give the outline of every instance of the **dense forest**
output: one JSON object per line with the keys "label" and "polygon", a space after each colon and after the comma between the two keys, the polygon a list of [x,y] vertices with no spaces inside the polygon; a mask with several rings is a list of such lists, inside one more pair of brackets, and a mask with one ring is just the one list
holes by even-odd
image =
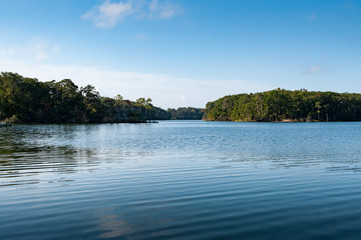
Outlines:
{"label": "dense forest", "polygon": [[191,120],[198,120],[202,119],[204,113],[204,109],[189,107],[180,107],[177,109],[170,108],[167,110],[170,114],[171,112],[171,119],[176,120],[174,119]]}
{"label": "dense forest", "polygon": [[200,119],[214,121],[343,121],[361,121],[361,94],[351,93],[319,92],[308,91],[304,89],[293,91],[281,89],[252,94],[242,94],[226,96],[213,102],[208,102],[205,109],[186,107],[164,110],[158,107],[153,106],[151,98],[140,98],[135,101],[125,100],[120,94],[113,98],[101,96],[91,84],[80,88],[69,79],[58,81],[41,82],[34,78],[27,78],[15,73],[3,72],[0,75],[0,119],[12,122],[39,123],[88,123],[105,122],[110,123],[133,122],[146,122],[146,120],[193,119]]}
{"label": "dense forest", "polygon": [[242,94],[226,96],[215,101],[207,103],[203,119],[213,121],[299,121],[303,122],[316,121],[361,121],[361,94],[352,93],[318,92],[308,91],[304,89],[292,91],[281,89],[275,89],[275,90],[252,94]]}
{"label": "dense forest", "polygon": [[[12,122],[37,123],[96,123],[105,122],[109,123],[134,122],[144,122],[148,120],[184,119],[178,117],[178,110],[172,111],[167,111],[152,105],[150,98],[140,98],[135,101],[125,100],[120,94],[113,98],[101,96],[91,84],[80,88],[69,79],[58,81],[41,82],[34,78],[27,78],[15,73],[5,72],[0,73],[0,120],[4,120]],[[202,116],[197,115],[197,118],[192,117],[193,107],[186,111],[191,113],[183,114],[191,119],[201,119]]]}

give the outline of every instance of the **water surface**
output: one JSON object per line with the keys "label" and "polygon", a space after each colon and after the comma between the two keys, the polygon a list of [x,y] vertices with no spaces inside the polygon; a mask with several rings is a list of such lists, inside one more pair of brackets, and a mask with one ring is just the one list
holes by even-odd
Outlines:
{"label": "water surface", "polygon": [[65,125],[18,125],[0,130],[0,239],[98,239],[105,238],[128,239],[329,239],[361,239],[361,123],[244,123],[188,121],[162,121],[157,124],[87,124]]}

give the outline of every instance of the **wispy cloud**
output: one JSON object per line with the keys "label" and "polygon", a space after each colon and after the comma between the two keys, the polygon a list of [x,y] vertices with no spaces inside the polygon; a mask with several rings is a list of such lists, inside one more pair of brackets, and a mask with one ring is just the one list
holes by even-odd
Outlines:
{"label": "wispy cloud", "polygon": [[95,26],[100,27],[113,27],[118,23],[124,20],[123,19],[123,18],[133,13],[132,5],[131,1],[125,2],[112,3],[108,0],[99,6],[96,6],[91,10],[86,13],[82,16],[84,19],[88,19],[92,20]]}
{"label": "wispy cloud", "polygon": [[149,4],[149,10],[150,10],[148,14],[149,17],[161,18],[166,19],[171,17],[182,11],[181,10],[180,7],[176,5],[169,2],[162,3],[157,0],[152,0]]}
{"label": "wispy cloud", "polygon": [[119,23],[123,22],[124,18],[129,17],[133,17],[138,19],[145,18],[152,18],[167,19],[178,14],[182,12],[182,8],[179,6],[169,1],[151,0],[129,0],[117,1],[113,2],[110,0],[106,0],[103,4],[95,6],[81,17],[92,21],[95,26],[102,28],[110,28],[115,26]]}
{"label": "wispy cloud", "polygon": [[27,50],[32,53],[35,57],[36,60],[44,60],[49,57],[48,56],[49,45],[47,42],[40,38],[35,38],[31,40],[30,40]]}
{"label": "wispy cloud", "polygon": [[59,46],[49,41],[44,40],[43,38],[37,37],[35,38],[29,39],[27,43],[22,46],[13,46],[5,48],[1,48],[0,51],[0,55],[7,57],[18,58],[16,57],[27,58],[33,60],[40,61],[48,59],[51,55],[59,53],[60,49]]}
{"label": "wispy cloud", "polygon": [[318,64],[320,65],[313,65],[307,68],[304,72],[304,73],[309,74],[317,74],[329,72],[327,71],[329,70],[327,66],[322,65]]}

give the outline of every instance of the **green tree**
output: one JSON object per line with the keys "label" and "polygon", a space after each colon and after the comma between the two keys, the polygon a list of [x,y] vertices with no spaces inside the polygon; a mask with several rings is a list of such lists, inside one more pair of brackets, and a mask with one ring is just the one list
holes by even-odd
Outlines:
{"label": "green tree", "polygon": [[87,86],[81,88],[80,91],[83,97],[83,105],[84,105],[88,121],[92,122],[96,122],[100,121],[101,117],[100,113],[101,101],[101,97],[98,91],[96,91],[95,87],[91,85],[85,85]]}

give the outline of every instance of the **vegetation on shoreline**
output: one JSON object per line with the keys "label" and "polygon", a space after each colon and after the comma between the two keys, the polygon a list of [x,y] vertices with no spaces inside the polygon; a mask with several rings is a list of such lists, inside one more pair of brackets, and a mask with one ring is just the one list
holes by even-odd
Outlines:
{"label": "vegetation on shoreline", "polygon": [[171,112],[171,119],[174,120],[180,119],[185,120],[198,120],[202,119],[204,113],[204,109],[199,108],[187,107],[179,107],[178,109],[168,108],[167,110],[170,114]]}
{"label": "vegetation on shoreline", "polygon": [[[5,120],[11,122],[38,123],[131,123],[146,122],[146,120],[156,120],[183,119],[176,117],[178,110],[172,111],[167,111],[158,107],[153,106],[151,98],[140,98],[135,101],[125,100],[120,94],[113,98],[105,97],[101,96],[91,84],[80,88],[69,79],[58,81],[41,82],[34,78],[27,78],[15,73],[7,72],[0,73],[0,120]],[[203,118],[200,115],[199,119]]]}
{"label": "vegetation on shoreline", "polygon": [[69,79],[58,81],[41,82],[34,78],[27,78],[15,73],[3,72],[0,75],[0,121],[32,123],[138,123],[150,120],[191,119],[201,119],[211,121],[263,121],[268,122],[279,121],[300,122],[323,121],[361,121],[361,94],[353,93],[319,92],[308,91],[304,89],[293,91],[279,89],[253,94],[242,94],[226,96],[212,102],[208,102],[205,109],[186,107],[165,110],[153,105],[151,98],[140,98],[135,101],[125,100],[120,94],[113,98],[101,96],[91,84],[80,88]]}
{"label": "vegetation on shoreline", "polygon": [[267,122],[280,121],[297,121],[301,122],[320,121],[361,121],[361,94],[351,93],[321,92],[308,91],[304,89],[292,91],[281,89],[252,94],[242,94],[226,96],[212,102],[207,103],[204,115],[202,120],[217,121],[263,121]]}

